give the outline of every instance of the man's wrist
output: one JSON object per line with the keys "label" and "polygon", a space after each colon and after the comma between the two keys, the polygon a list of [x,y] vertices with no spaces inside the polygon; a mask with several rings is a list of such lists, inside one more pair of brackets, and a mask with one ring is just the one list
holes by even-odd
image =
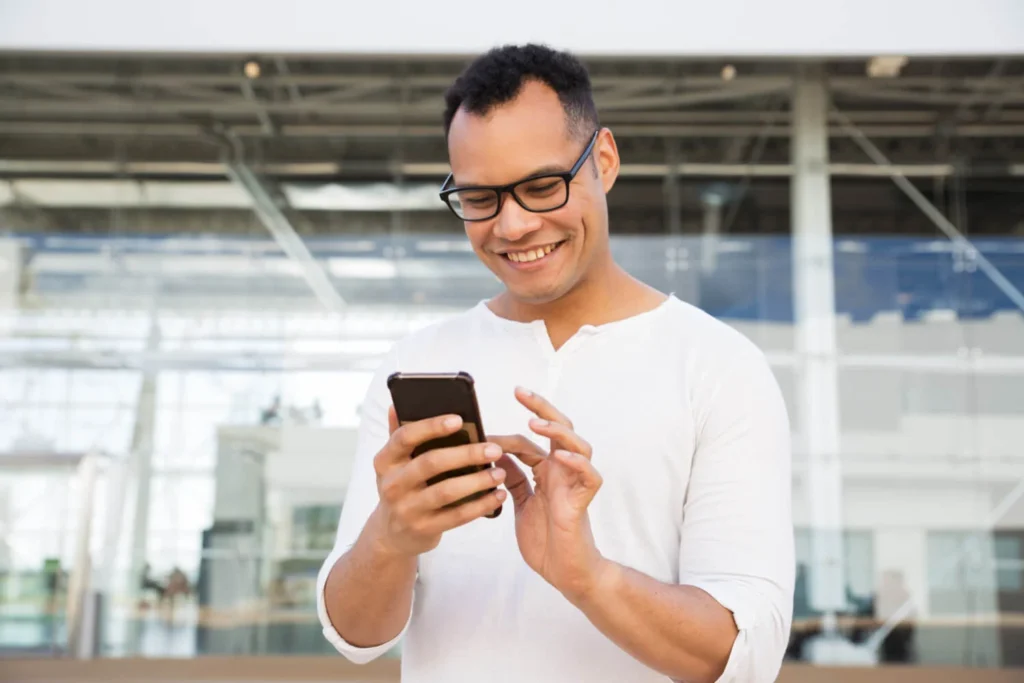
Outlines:
{"label": "man's wrist", "polygon": [[582,611],[586,612],[611,597],[616,591],[622,576],[623,566],[606,558],[602,557],[595,564],[584,583],[577,589],[566,596],[572,604]]}
{"label": "man's wrist", "polygon": [[386,523],[379,507],[373,511],[364,528],[362,537],[366,542],[371,555],[377,563],[391,564],[403,562],[414,562],[417,556],[404,552],[390,542],[386,533]]}

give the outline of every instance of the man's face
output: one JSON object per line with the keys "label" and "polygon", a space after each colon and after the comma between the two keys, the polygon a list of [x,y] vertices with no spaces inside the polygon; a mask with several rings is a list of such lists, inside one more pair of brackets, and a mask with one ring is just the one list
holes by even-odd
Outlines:
{"label": "man's face", "polygon": [[[618,170],[618,156],[611,133],[603,129],[591,153],[570,184],[567,203],[559,209],[539,213],[526,210],[507,193],[502,196],[500,213],[488,220],[464,222],[467,234],[478,257],[502,281],[512,296],[526,303],[541,304],[556,300],[574,288],[608,252],[608,223],[605,193],[612,187]],[[514,100],[480,117],[460,110],[453,119],[447,144],[453,176],[450,187],[505,185],[542,173],[568,173],[590,141],[590,132],[584,140],[568,134],[564,111],[555,92],[543,84],[529,81]],[[538,186],[535,201],[543,202],[543,192],[562,192]],[[528,189],[518,193],[532,207]]]}

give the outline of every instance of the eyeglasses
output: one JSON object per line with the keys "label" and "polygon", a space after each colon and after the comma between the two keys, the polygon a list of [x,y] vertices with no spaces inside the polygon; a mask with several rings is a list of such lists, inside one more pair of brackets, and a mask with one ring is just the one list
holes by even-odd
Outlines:
{"label": "eyeglasses", "polygon": [[600,131],[595,131],[588,145],[569,171],[564,173],[549,173],[534,175],[507,185],[497,186],[474,186],[458,188],[447,188],[453,177],[450,173],[441,188],[440,197],[455,215],[465,221],[481,221],[491,219],[500,213],[504,196],[507,192],[525,210],[537,213],[553,211],[562,207],[568,202],[570,184],[591,154]]}

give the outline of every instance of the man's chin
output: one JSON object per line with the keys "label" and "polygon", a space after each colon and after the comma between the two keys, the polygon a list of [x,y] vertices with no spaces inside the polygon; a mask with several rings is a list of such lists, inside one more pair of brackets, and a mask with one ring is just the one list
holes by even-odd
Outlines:
{"label": "man's chin", "polygon": [[521,303],[533,306],[540,306],[552,303],[563,297],[570,288],[562,286],[536,287],[511,287],[506,282],[505,287],[508,294],[511,298]]}

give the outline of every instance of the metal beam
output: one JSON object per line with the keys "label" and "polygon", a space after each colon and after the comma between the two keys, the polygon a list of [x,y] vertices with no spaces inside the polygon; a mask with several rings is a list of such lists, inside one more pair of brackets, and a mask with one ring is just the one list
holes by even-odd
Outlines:
{"label": "metal beam", "polygon": [[291,73],[286,60],[283,56],[279,56],[274,59],[275,66],[282,77],[288,79],[288,81],[285,87],[291,100],[296,101],[303,99],[303,95],[299,87],[291,77]]}
{"label": "metal beam", "polygon": [[224,164],[227,175],[248,194],[252,201],[254,211],[285,253],[300,266],[302,275],[316,297],[329,311],[341,314],[345,308],[345,301],[337,291],[319,262],[312,255],[287,218],[274,203],[269,193],[259,180],[245,164],[236,160],[228,160]]}
{"label": "metal beam", "polygon": [[[250,113],[257,108],[275,114],[306,112],[326,115],[376,117],[383,116],[418,117],[422,120],[434,120],[443,112],[444,103],[439,94],[402,105],[396,100],[366,101],[359,97],[345,101],[333,96],[329,100],[310,96],[297,100],[266,101],[257,105],[245,90],[246,86],[251,90],[251,85],[243,81],[241,96],[232,99],[200,100],[170,96],[147,99],[99,95],[95,98],[82,99],[74,101],[74,111],[78,114],[101,114],[105,115],[173,112],[179,114],[225,115]],[[672,94],[637,95],[629,98],[608,100],[595,95],[599,111],[617,111],[683,107],[716,102],[727,102],[780,92],[785,88],[781,85],[749,86],[711,89],[703,91]],[[42,98],[17,95],[0,99],[0,114],[13,114],[24,116],[63,114],[68,113],[68,100],[64,98]]]}
{"label": "metal beam", "polygon": [[[51,207],[91,207],[250,208],[251,200],[234,185],[215,178],[224,173],[224,164],[201,162],[135,162],[35,160],[0,160],[0,207],[25,207],[38,212]],[[287,179],[332,177],[349,170],[344,162],[270,163],[260,165],[260,173],[281,179],[282,189],[297,210],[385,210],[396,207],[405,210],[444,210],[443,204],[436,200],[434,185],[423,185],[428,179],[441,180],[450,170],[446,162],[410,162],[397,166],[383,159],[378,165],[359,165],[351,170],[371,174],[400,172],[403,177],[419,179],[414,185],[402,188],[382,183],[355,182],[320,183],[320,189],[291,184]],[[787,178],[793,174],[792,164],[742,163],[647,163],[623,164],[620,168],[621,178],[662,178],[670,175],[690,177],[748,177]],[[918,164],[832,163],[827,167],[832,176],[878,178],[901,176],[909,178],[942,178],[954,175],[952,163]],[[979,178],[1004,178],[1024,176],[1024,164],[1003,164],[972,168],[967,176]],[[180,179],[168,180],[138,178],[153,175],[175,175]],[[330,195],[336,187],[349,195],[347,201]]]}
{"label": "metal beam", "polygon": [[[0,70],[0,84],[52,83],[104,87],[122,87],[129,84],[175,87],[180,84],[232,87],[237,85],[237,77],[230,69],[238,62],[225,60],[222,73],[199,72],[138,73],[126,75],[111,70],[87,72]],[[401,76],[397,73],[369,74],[354,74],[345,70],[348,65],[342,62],[327,62],[326,66],[338,66],[336,73],[308,73],[266,74],[260,77],[260,82],[272,87],[285,87],[289,86],[335,88],[351,85],[380,84],[397,88],[405,77],[412,87],[445,89],[457,77],[459,64],[446,73]],[[1019,78],[1012,76],[988,77],[926,76],[901,77],[891,83],[866,76],[829,76],[829,85],[835,87],[867,87],[879,89],[891,86],[902,88],[921,88],[936,91],[985,89],[995,91],[1019,87]],[[667,84],[680,88],[716,87],[723,82],[719,75],[686,75],[682,76],[609,74],[593,69],[591,81],[595,90],[625,86],[660,88]],[[742,75],[742,82],[760,84],[790,80],[789,74]]]}
{"label": "metal beam", "polygon": [[[127,76],[108,70],[92,72],[30,71],[0,71],[0,84],[52,83],[107,87],[122,87],[127,84],[149,85],[162,87],[182,84],[232,87],[237,85],[237,77],[229,69],[237,62],[226,62],[223,73],[196,72],[190,73],[138,73]],[[306,74],[293,72],[286,75],[264,74],[259,81],[271,87],[287,87],[293,84],[302,87],[336,88],[345,86],[374,84],[398,88],[404,80],[414,88],[432,88],[442,90],[450,85],[459,74],[459,68],[453,68],[450,72],[437,74],[402,75],[397,72],[378,74],[356,74],[345,72]],[[597,90],[622,86],[660,88],[669,83],[680,88],[714,87],[723,83],[719,75],[677,77],[632,75],[604,75],[596,72],[591,78],[592,86]],[[758,83],[789,81],[789,75],[746,76],[743,81]]]}
{"label": "metal beam", "polygon": [[632,110],[650,108],[665,108],[690,106],[715,102],[732,101],[781,92],[788,86],[788,82],[770,82],[762,85],[748,84],[736,87],[722,87],[696,92],[682,92],[645,96],[636,96],[621,100],[604,101],[595,97],[599,111]]}
{"label": "metal beam", "polygon": [[959,106],[967,102],[975,104],[998,100],[1003,102],[1018,103],[1024,103],[1024,93],[1020,93],[1015,96],[1008,93],[1000,93],[988,92],[986,98],[981,92],[965,93],[936,92],[888,88],[884,89],[865,87],[853,87],[835,86],[833,90],[844,95],[864,99],[869,99],[932,105],[940,105]]}
{"label": "metal beam", "polygon": [[[931,221],[952,241],[974,258],[980,270],[986,274],[992,281],[1020,310],[1024,311],[1024,294],[989,261],[987,257],[976,248],[943,213],[928,200],[906,177],[902,172],[895,172],[888,175],[892,180]],[[865,154],[881,167],[893,167],[882,151],[858,128],[840,112],[835,111],[840,124]]]}
{"label": "metal beam", "polygon": [[[220,85],[233,87],[223,91],[195,85],[189,81],[148,83],[132,80],[120,80],[110,84],[111,90],[82,91],[73,83],[6,79],[0,73],[0,82],[22,91],[0,100],[0,111],[18,114],[64,113],[69,97],[75,101],[77,113],[127,113],[158,110],[185,113],[239,114],[253,108],[239,88],[239,76],[222,81]],[[326,114],[378,116],[397,109],[403,87],[427,92],[417,100],[404,105],[404,115],[436,116],[443,110],[442,86],[438,83],[425,88],[417,78],[374,78],[351,81],[340,77],[327,88],[300,97],[267,102],[262,105],[271,113],[310,111]],[[787,87],[788,79],[773,77],[751,77],[728,83],[718,80],[696,85],[670,79],[629,82],[626,86],[595,87],[595,101],[601,111],[635,110],[689,106],[711,102],[728,101],[779,92]],[[871,80],[849,81],[841,78],[830,81],[832,92],[853,98],[905,102],[928,106],[978,104],[994,101],[1013,104],[1024,101],[1019,81],[995,79],[973,83],[960,91],[931,86],[912,88],[900,79],[894,85]],[[297,88],[295,81],[266,78],[258,80],[264,86]],[[125,83],[148,89],[147,98],[124,93]],[[381,93],[372,101],[352,97],[367,93]],[[992,87],[992,83],[1003,83],[1003,87]],[[40,91],[51,97],[38,96]]]}
{"label": "metal beam", "polygon": [[259,101],[253,88],[249,80],[243,78],[240,83],[240,88],[247,102],[251,104],[255,111],[256,116],[261,126],[262,132],[268,136],[273,136],[277,134],[277,130],[269,116],[265,104]]}
{"label": "metal beam", "polygon": [[[121,138],[148,137],[195,140],[203,133],[203,127],[197,124],[132,119],[118,122],[80,121],[0,120],[0,135],[23,136],[95,136]],[[313,124],[281,123],[275,134],[283,137],[310,138],[374,138],[387,139],[404,138],[443,139],[443,131],[439,125],[425,118],[419,123],[398,123],[396,107],[383,107],[373,118],[381,123],[338,122]],[[607,124],[619,138],[728,138],[759,135],[763,126],[752,123],[643,123],[653,114],[640,112],[635,121],[625,114],[620,118],[608,117]],[[949,126],[948,133],[952,137],[975,138],[1024,138],[1024,117],[1010,116],[1004,112],[1005,123],[962,123]],[[932,138],[936,136],[939,121],[924,123],[863,123],[864,133],[874,138]],[[233,135],[244,138],[265,138],[270,136],[262,125],[240,123],[230,126]],[[774,138],[787,138],[791,135],[785,118],[768,135]],[[845,138],[849,135],[840,125],[829,126],[828,135],[834,138]],[[258,110],[247,102],[238,114],[252,117]],[[166,111],[157,106],[155,112],[164,115]]]}

